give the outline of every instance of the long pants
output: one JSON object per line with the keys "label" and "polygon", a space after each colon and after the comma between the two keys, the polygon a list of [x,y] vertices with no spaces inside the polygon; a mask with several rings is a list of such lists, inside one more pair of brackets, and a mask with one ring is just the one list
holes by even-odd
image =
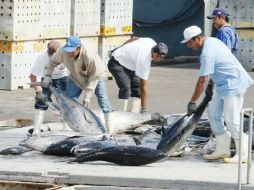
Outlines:
{"label": "long pants", "polygon": [[[69,79],[68,76],[63,77],[58,79],[52,79],[52,86],[53,86],[59,90],[63,92],[66,90],[66,87]],[[43,95],[46,97],[44,98],[50,101],[52,101],[51,98],[52,93],[50,89],[48,88],[42,88]]]}
{"label": "long pants", "polygon": [[[52,86],[53,86],[59,90],[63,91],[63,92],[65,91],[68,80],[68,77],[67,76],[57,79],[53,79],[52,82]],[[35,109],[39,109],[46,110],[48,109],[48,106],[45,101],[39,100],[36,99],[35,106],[34,104]],[[51,98],[52,93],[50,89],[48,88],[42,88],[42,92],[46,100],[51,101],[52,101]],[[42,79],[43,81],[43,78]]]}
{"label": "long pants", "polygon": [[136,74],[135,76],[135,71],[130,70],[122,66],[118,61],[113,58],[115,57],[111,57],[108,63],[108,68],[110,72],[113,76],[119,89],[118,98],[121,99],[128,99],[131,95],[131,97],[135,97],[140,98],[140,79]]}
{"label": "long pants", "polygon": [[[100,77],[98,81],[98,83],[95,89],[95,95],[96,95],[99,107],[102,109],[103,113],[107,113],[112,111],[111,105],[108,98],[107,93],[105,82],[106,81],[102,78],[104,77]],[[79,97],[82,92],[82,89],[77,86],[70,78],[69,80],[66,88],[65,95],[77,101]]]}
{"label": "long pants", "polygon": [[[222,96],[218,94],[217,95],[216,91],[211,102],[208,108],[208,114],[209,120],[211,127],[212,130],[215,135],[219,135],[224,133],[228,130],[231,134],[232,138],[237,139],[239,139],[240,119],[240,114],[243,104],[243,94],[236,95],[232,96]],[[225,127],[224,122],[225,120],[226,125]]]}

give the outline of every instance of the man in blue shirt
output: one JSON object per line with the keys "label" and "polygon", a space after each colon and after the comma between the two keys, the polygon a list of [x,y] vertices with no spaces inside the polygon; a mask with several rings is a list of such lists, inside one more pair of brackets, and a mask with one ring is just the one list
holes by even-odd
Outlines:
{"label": "man in blue shirt", "polygon": [[[200,28],[196,26],[190,26],[184,30],[184,39],[181,43],[186,43],[188,47],[196,51],[201,50],[200,61],[201,66],[200,67],[199,76],[195,90],[189,103],[188,104],[188,115],[191,115],[196,109],[196,102],[202,93],[209,78],[211,82],[213,82],[215,87],[215,91],[211,102],[208,109],[208,115],[211,127],[216,139],[216,148],[214,152],[210,154],[204,154],[204,158],[208,160],[212,160],[224,158],[224,162],[237,162],[239,158],[238,159],[240,114],[243,103],[243,97],[248,87],[252,85],[253,81],[245,70],[236,58],[227,47],[224,43],[217,39],[212,37],[205,37]],[[247,135],[243,134],[242,160],[247,162],[248,139]],[[236,155],[232,158],[230,158],[230,149],[231,135],[234,140],[236,145]],[[225,121],[226,127],[224,124]]]}
{"label": "man in blue shirt", "polygon": [[210,16],[207,16],[208,19],[212,19],[213,21],[213,26],[217,29],[216,38],[217,38],[226,44],[226,45],[231,51],[235,56],[238,48],[239,38],[234,28],[228,23],[229,21],[229,13],[227,12],[222,8],[216,8]]}

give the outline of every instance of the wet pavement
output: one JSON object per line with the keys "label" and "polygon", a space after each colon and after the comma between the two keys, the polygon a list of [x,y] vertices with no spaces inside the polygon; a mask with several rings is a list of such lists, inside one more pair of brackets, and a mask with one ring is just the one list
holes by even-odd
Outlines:
{"label": "wet pavement", "polygon": [[[91,162],[83,164],[69,164],[66,162],[69,158],[64,157],[46,156],[34,151],[18,156],[0,156],[0,180],[10,180],[53,183],[69,185],[90,185],[93,187],[99,186],[103,189],[119,189],[125,188],[142,189],[150,188],[157,189],[224,189],[237,189],[237,164],[227,164],[220,162],[207,162],[202,159],[201,155],[197,154],[193,155],[188,155],[178,158],[171,158],[165,161],[137,167],[120,166],[104,162]],[[198,70],[198,63],[186,64],[161,65],[152,67],[149,82],[149,101],[148,108],[150,113],[157,112],[167,115],[186,112],[186,106],[193,92],[197,78]],[[34,107],[34,96],[35,94],[33,89],[28,89],[24,90],[8,91],[0,90],[0,120],[14,119],[33,119]],[[10,146],[17,145],[19,141],[26,137],[28,128],[21,128],[0,131],[0,149]],[[114,80],[109,80],[106,82],[109,98],[113,107],[116,107],[117,93],[117,88]],[[244,101],[244,107],[250,107],[254,108],[254,85],[246,93]],[[45,123],[60,121],[51,111],[47,111]],[[244,185],[242,189],[254,189],[254,175],[252,175],[251,181],[251,185]],[[93,109],[99,109],[96,102],[96,98],[93,97],[90,108]],[[246,181],[246,163],[243,169],[243,180]],[[254,78],[254,72],[249,74]]]}

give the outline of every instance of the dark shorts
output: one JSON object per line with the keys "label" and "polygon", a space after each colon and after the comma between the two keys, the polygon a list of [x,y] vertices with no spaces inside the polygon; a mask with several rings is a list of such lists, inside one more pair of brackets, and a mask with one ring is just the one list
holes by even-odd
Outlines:
{"label": "dark shorts", "polygon": [[132,71],[128,69],[121,65],[118,61],[113,58],[115,57],[111,57],[108,63],[108,69],[113,76],[119,89],[118,98],[121,99],[128,99],[131,95],[131,97],[135,97],[140,98],[140,79],[136,74],[135,76],[135,71]]}

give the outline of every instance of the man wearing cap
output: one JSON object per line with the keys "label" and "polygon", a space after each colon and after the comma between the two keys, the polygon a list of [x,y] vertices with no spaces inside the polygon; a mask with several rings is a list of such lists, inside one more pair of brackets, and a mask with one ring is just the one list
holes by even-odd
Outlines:
{"label": "man wearing cap", "polygon": [[83,105],[87,107],[89,105],[91,97],[94,92],[97,97],[99,106],[100,106],[104,113],[105,123],[109,132],[110,126],[110,114],[112,110],[109,100],[108,100],[104,77],[106,73],[106,68],[104,64],[98,54],[94,51],[82,45],[80,39],[74,36],[67,37],[66,45],[61,49],[56,52],[50,59],[49,64],[45,68],[45,77],[42,83],[42,87],[48,87],[51,82],[52,74],[55,67],[61,63],[64,63],[70,72],[69,77],[80,89],[84,90],[84,94]]}
{"label": "man wearing cap", "polygon": [[[48,106],[45,100],[50,101],[51,101],[51,91],[47,88],[42,88],[39,86],[34,86],[36,93],[35,101],[36,100],[34,107],[35,107],[34,124],[33,135],[39,135],[41,126],[43,122],[44,118],[45,112],[48,108]],[[43,80],[44,74],[44,68],[49,62],[50,57],[60,48],[60,44],[58,41],[52,40],[47,45],[47,50],[42,52],[36,59],[34,63],[32,64],[30,78],[31,82],[37,82],[37,81],[39,77]],[[68,71],[64,65],[62,64],[61,64],[57,66],[52,75],[52,85],[58,89],[62,91],[65,91],[66,85],[68,81]],[[66,127],[65,123],[64,122],[64,127]]]}
{"label": "man wearing cap", "polygon": [[[115,79],[117,85],[119,89],[118,98],[118,105],[119,109],[125,111],[129,111],[139,113],[140,111],[140,103],[141,105],[141,113],[147,113],[147,95],[148,97],[147,88],[148,82],[147,82],[150,71],[151,61],[158,62],[162,60],[167,55],[168,51],[167,46],[163,43],[156,44],[154,40],[150,38],[141,38],[133,37],[122,45],[122,46],[114,50],[108,63],[108,68],[111,73]],[[130,96],[130,102],[128,109],[128,100]]]}
{"label": "man wearing cap", "polygon": [[213,21],[213,26],[218,30],[216,34],[216,38],[220,39],[220,40],[226,44],[226,45],[231,51],[235,56],[237,51],[239,40],[239,38],[234,28],[228,23],[229,21],[229,16],[230,16],[228,12],[222,8],[216,8],[210,16],[207,16],[208,19],[212,19]]}
{"label": "man wearing cap", "polygon": [[[213,94],[213,98],[208,108],[208,115],[210,124],[216,140],[216,148],[214,152],[210,154],[204,154],[204,158],[208,160],[212,160],[224,158],[225,162],[238,162],[239,144],[240,113],[243,103],[243,97],[248,87],[252,85],[253,81],[245,70],[236,58],[223,42],[214,37],[205,37],[199,27],[195,26],[190,26],[184,30],[184,39],[181,43],[186,43],[188,47],[196,51],[201,50],[200,61],[201,67],[200,65],[199,77],[194,92],[188,105],[188,115],[191,115],[196,109],[196,102],[202,93],[209,78],[211,82],[213,82],[215,86],[215,93]],[[243,161],[247,161],[248,138],[245,132],[242,137],[243,141],[242,152],[242,157]],[[234,157],[230,159],[230,148],[231,136],[234,140],[236,145],[236,153]],[[226,127],[224,124],[225,121]]]}

